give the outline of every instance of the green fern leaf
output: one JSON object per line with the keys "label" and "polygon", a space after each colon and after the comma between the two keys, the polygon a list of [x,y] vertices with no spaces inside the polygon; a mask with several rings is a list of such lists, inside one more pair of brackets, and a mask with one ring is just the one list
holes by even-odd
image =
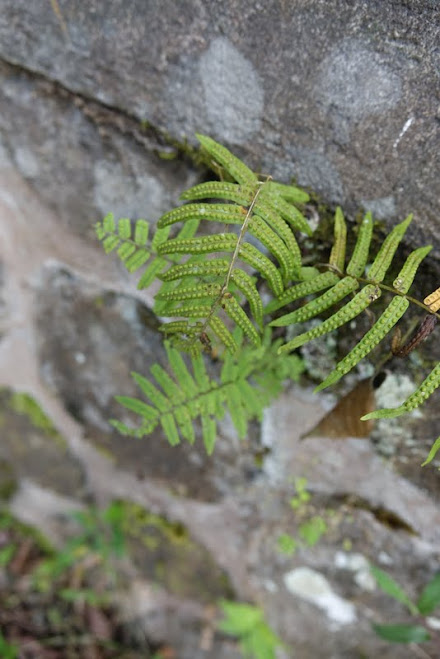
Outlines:
{"label": "green fern leaf", "polygon": [[419,248],[410,253],[403,267],[396,278],[393,283],[393,287],[401,293],[407,293],[414,280],[417,270],[424,258],[428,255],[432,248],[431,245]]}
{"label": "green fern leaf", "polygon": [[217,337],[218,337],[230,352],[234,353],[237,351],[238,347],[231,333],[221,319],[216,316],[212,316],[208,322],[209,326]]}
{"label": "green fern leaf", "polygon": [[[229,204],[207,204],[203,205],[195,204],[189,204],[166,213],[159,221],[158,226],[161,228],[168,226],[176,222],[190,220],[200,216],[203,220],[216,221],[223,224],[235,224],[242,225],[246,217],[248,211],[242,207]],[[268,250],[274,254],[280,263],[283,273],[285,279],[288,279],[298,266],[295,262],[292,255],[288,250],[285,244],[273,230],[257,215],[253,215],[249,223],[248,228],[249,233],[255,236]]]}
{"label": "green fern leaf", "polygon": [[170,412],[161,416],[160,421],[163,430],[171,446],[179,445],[180,441],[178,432],[174,417]]}
{"label": "green fern leaf", "polygon": [[328,271],[324,273],[320,273],[315,277],[287,289],[278,297],[273,299],[265,308],[265,313],[269,314],[286,305],[298,299],[321,291],[334,285],[340,281],[340,278],[335,273]]}
{"label": "green fern leaf", "polygon": [[423,461],[422,466],[425,466],[431,462],[435,457],[440,448],[440,437],[438,437],[435,441],[429,452],[428,456],[424,462]]}
{"label": "green fern leaf", "polygon": [[[169,240],[158,247],[159,254],[201,254],[225,251],[228,252],[234,252],[237,244],[237,237],[233,234],[223,233],[210,236],[197,237],[190,239],[183,239],[178,238]],[[239,254],[240,258],[262,274],[267,280],[275,295],[279,295],[283,289],[283,283],[280,273],[270,260],[256,248],[248,243],[241,243],[239,250]]]}
{"label": "green fern leaf", "polygon": [[144,377],[136,372],[132,372],[132,377],[143,393],[153,404],[155,408],[161,412],[169,410],[170,404],[166,397],[148,380]]}
{"label": "green fern leaf", "polygon": [[237,383],[237,386],[241,396],[242,403],[247,412],[248,416],[251,418],[256,418],[261,421],[262,417],[262,413],[265,405],[260,394],[260,390],[254,387],[244,378],[240,378]]}
{"label": "green fern leaf", "polygon": [[225,388],[226,397],[226,401],[232,421],[239,435],[240,439],[244,439],[246,437],[248,429],[248,416],[243,407],[242,398],[239,390],[236,384],[234,383]]}
{"label": "green fern leaf", "polygon": [[106,237],[103,241],[103,247],[106,254],[110,253],[111,252],[120,244],[120,240],[118,236],[112,235]]}
{"label": "green fern leaf", "polygon": [[347,237],[347,229],[344,217],[341,208],[338,206],[335,213],[334,230],[334,241],[329,260],[330,265],[334,266],[338,271],[343,272],[345,267],[346,239]]}
{"label": "green fern leaf", "polygon": [[334,305],[359,287],[358,282],[352,277],[345,277],[340,280],[329,290],[319,297],[311,301],[304,306],[271,322],[270,326],[284,326],[296,323],[304,322],[318,315],[323,311]]}
{"label": "green fern leaf", "polygon": [[191,376],[183,358],[181,354],[170,346],[169,342],[165,341],[165,346],[167,353],[169,364],[182,391],[191,397],[196,397],[198,389],[194,380]]}
{"label": "green fern leaf", "polygon": [[359,292],[346,304],[329,318],[316,327],[296,337],[279,348],[280,353],[291,351],[316,338],[330,332],[347,323],[363,311],[374,301],[381,295],[381,291],[373,284],[367,285]]}
{"label": "green fern leaf", "polygon": [[139,219],[135,225],[135,229],[134,242],[139,246],[143,246],[147,243],[149,234],[149,224],[145,220]]}
{"label": "green fern leaf", "polygon": [[202,426],[202,430],[203,440],[206,451],[208,455],[211,455],[213,452],[217,436],[217,424],[215,419],[211,417],[205,416],[201,417]]}
{"label": "green fern leaf", "polygon": [[262,199],[260,194],[253,208],[254,214],[259,216],[278,234],[285,244],[291,256],[293,263],[291,276],[296,276],[301,266],[301,253],[297,242],[294,235],[289,226],[285,221],[274,209],[271,205]]}
{"label": "green fern leaf", "polygon": [[139,249],[130,257],[125,261],[125,266],[130,273],[133,273],[139,269],[143,265],[147,262],[151,255],[146,249]]}
{"label": "green fern leaf", "polygon": [[220,295],[222,288],[220,284],[197,284],[197,285],[186,287],[182,287],[170,291],[160,292],[156,295],[156,299],[161,300],[169,300],[182,301],[196,299],[216,298]]}
{"label": "green fern leaf", "polygon": [[167,264],[166,260],[162,258],[154,258],[151,262],[146,268],[137,285],[138,290],[146,289],[151,285],[166,266]]}
{"label": "green fern leaf", "polygon": [[379,282],[382,281],[390,265],[398,246],[404,235],[408,226],[412,220],[412,215],[409,215],[404,221],[397,225],[385,239],[368,273],[369,279]]}
{"label": "green fern leaf", "polygon": [[126,396],[118,396],[114,398],[123,406],[148,420],[155,420],[158,416],[157,410],[143,402],[137,399]]}
{"label": "green fern leaf", "polygon": [[211,181],[196,185],[182,193],[181,200],[187,200],[208,199],[212,198],[219,199],[226,199],[242,206],[249,207],[257,189],[257,185],[249,186],[244,186],[233,183],[221,181]]}
{"label": "green fern leaf", "polygon": [[363,275],[367,261],[372,237],[373,225],[373,221],[371,213],[367,213],[364,218],[359,228],[358,236],[353,253],[346,270],[346,273],[355,277],[360,277]]}
{"label": "green fern leaf", "polygon": [[207,304],[187,304],[183,303],[176,310],[175,315],[191,318],[207,318],[211,313],[212,307]]}
{"label": "green fern leaf", "polygon": [[236,268],[232,270],[231,276],[231,280],[235,285],[243,294],[248,301],[253,315],[259,327],[262,328],[263,318],[263,305],[259,294],[254,282],[254,279],[243,270]]}
{"label": "green fern leaf", "polygon": [[232,204],[213,204],[207,203],[205,204],[190,204],[176,208],[164,214],[160,219],[158,223],[158,228],[164,228],[178,222],[199,219],[218,222],[222,224],[236,224],[241,225],[246,217],[248,211],[245,207]]}
{"label": "green fern leaf", "polygon": [[187,406],[182,406],[175,410],[175,419],[178,426],[178,430],[182,437],[192,445],[195,441],[195,435],[192,418]]}
{"label": "green fern leaf", "polygon": [[132,244],[128,243],[123,243],[118,249],[118,256],[123,263],[124,263],[132,256],[135,251],[136,253],[136,246]]}
{"label": "green fern leaf", "polygon": [[261,199],[265,201],[281,215],[284,220],[286,220],[291,227],[309,236],[312,236],[312,230],[307,221],[300,211],[295,206],[288,203],[281,197],[268,188],[263,187],[260,195]]}
{"label": "green fern leaf", "polygon": [[[224,216],[228,217],[227,223],[242,224],[246,210],[254,199],[253,216],[258,215],[269,224],[285,243],[288,250],[289,260],[295,263],[295,268],[291,267],[292,273],[300,267],[301,261],[301,256],[298,245],[288,225],[280,214],[276,212],[275,205],[280,204],[285,209],[285,205],[289,208],[290,216],[295,215],[287,203],[272,194],[265,203],[262,191],[266,186],[261,186],[261,191],[258,198],[256,197],[257,187],[253,186],[252,188],[224,182],[210,182],[197,185],[182,194],[182,199],[189,199],[224,198],[240,205],[235,207],[230,205],[209,205],[191,204],[166,214],[161,220],[161,226],[186,219],[195,215],[201,215],[203,219],[224,222]],[[264,243],[270,251],[273,251],[270,244]],[[305,224],[300,224],[302,230]],[[310,228],[306,224],[308,233]]]}
{"label": "green fern leaf", "polygon": [[160,255],[169,254],[203,254],[221,251],[234,252],[238,237],[231,233],[222,233],[217,235],[201,236],[188,239],[183,239],[179,238],[171,239],[159,245],[158,252]]}
{"label": "green fern leaf", "polygon": [[186,320],[179,320],[177,321],[172,321],[165,324],[158,329],[165,334],[169,335],[178,334],[187,335],[190,337],[199,336],[203,329],[203,323],[200,322],[192,323]]}
{"label": "green fern leaf", "polygon": [[338,363],[336,367],[319,386],[314,390],[317,392],[335,383],[344,375],[354,368],[364,357],[371,352],[396,324],[403,315],[409,306],[409,302],[406,298],[400,297],[395,297],[373,326],[363,337],[357,345]]}
{"label": "green fern leaf", "polygon": [[118,232],[119,236],[122,240],[126,240],[131,238],[131,223],[130,219],[126,218],[123,218],[118,221]]}
{"label": "green fern leaf", "polygon": [[273,254],[280,264],[284,280],[288,281],[298,270],[302,261],[295,262],[293,255],[288,249],[283,240],[257,215],[253,215],[248,226],[248,232],[259,240],[261,244],[265,246],[269,252]]}
{"label": "green fern leaf", "polygon": [[211,386],[211,382],[206,370],[205,364],[202,355],[199,354],[191,358],[192,368],[197,386],[200,392],[205,392],[209,390]]}
{"label": "green fern leaf", "polygon": [[227,149],[223,146],[207,136],[196,134],[196,136],[199,141],[208,154],[226,170],[234,180],[241,184],[255,185],[258,181],[256,176],[241,160],[236,157]]}
{"label": "green fern leaf", "polygon": [[[271,313],[295,300],[318,292],[336,284],[341,279],[338,275],[330,270],[324,273],[319,273],[294,286],[287,289],[279,296],[270,302],[265,309],[265,313]],[[334,242],[330,256],[329,263],[336,268],[339,272],[343,272],[345,263],[346,239],[346,224],[341,209],[338,207],[335,214],[334,237]]]}
{"label": "green fern leaf", "polygon": [[301,204],[306,203],[311,199],[308,193],[301,189],[291,185],[288,185],[273,181],[268,181],[266,185],[268,186],[270,192],[275,192],[281,197],[287,201],[296,204]]}
{"label": "green fern leaf", "polygon": [[420,406],[440,385],[440,361],[434,368],[428,376],[416,390],[416,391],[407,398],[402,405],[396,408],[386,408],[372,412],[362,417],[362,420],[385,418],[393,418],[413,410]]}
{"label": "green fern leaf", "polygon": [[228,271],[230,263],[225,259],[216,259],[214,260],[196,263],[190,262],[179,264],[173,266],[166,271],[160,274],[159,278],[165,282],[173,281],[187,277],[201,277],[199,278],[222,276],[226,275]]}
{"label": "green fern leaf", "polygon": [[111,233],[115,232],[116,228],[114,217],[113,213],[109,213],[103,220],[102,225],[105,234],[106,233]]}
{"label": "green fern leaf", "polygon": [[278,270],[270,260],[251,244],[245,242],[240,245],[239,254],[240,258],[246,263],[247,263],[263,276],[267,281],[275,296],[277,296],[281,294],[284,288],[281,276]]}
{"label": "green fern leaf", "polygon": [[246,334],[253,344],[257,347],[262,343],[259,335],[246,314],[238,303],[234,296],[230,295],[223,298],[222,305],[228,315],[242,330]]}
{"label": "green fern leaf", "polygon": [[[315,390],[317,392],[335,383],[371,352],[390,331],[404,314],[409,305],[409,301],[403,297],[395,297],[373,326],[347,356],[339,362],[337,366]],[[422,261],[431,249],[431,245],[412,251],[394,282],[394,287],[402,293],[407,293],[413,281],[418,268]]]}
{"label": "green fern leaf", "polygon": [[150,370],[151,373],[166,395],[169,400],[174,402],[172,404],[181,403],[185,400],[186,396],[184,392],[179,387],[165,370],[158,364],[153,364]]}

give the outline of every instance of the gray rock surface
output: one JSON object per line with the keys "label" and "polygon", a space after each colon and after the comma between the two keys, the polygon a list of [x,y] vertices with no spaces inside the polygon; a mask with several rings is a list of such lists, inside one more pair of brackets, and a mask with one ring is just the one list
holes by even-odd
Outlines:
{"label": "gray rock surface", "polygon": [[144,440],[122,438],[109,424],[108,420],[113,417],[135,425],[140,420],[126,411],[113,399],[118,394],[142,396],[129,374],[133,371],[148,376],[150,366],[156,362],[166,366],[167,361],[157,320],[147,307],[134,299],[89,284],[66,270],[52,267],[45,271],[37,291],[36,308],[37,347],[42,379],[48,388],[57,395],[71,415],[81,423],[89,440],[121,467],[136,475],[137,479],[157,479],[179,494],[207,501],[216,499],[231,488],[237,486],[256,472],[251,455],[243,455],[234,435],[226,429],[219,441],[219,449],[211,460],[202,448],[200,435],[193,448],[185,442],[177,452],[166,442],[160,429]]}
{"label": "gray rock surface", "polygon": [[[60,83],[69,92],[95,100],[140,122],[147,122],[174,138],[194,142],[194,131],[205,132],[238,149],[256,167],[287,180],[294,176],[303,185],[310,185],[329,203],[341,202],[348,211],[355,212],[362,206],[373,208],[390,223],[414,210],[418,217],[417,241],[432,241],[436,234],[440,140],[438,99],[440,67],[438,40],[440,18],[437,4],[426,0],[386,3],[315,0],[301,3],[253,2],[244,6],[234,0],[216,4],[197,1],[139,3],[59,2],[59,15],[47,1],[4,0],[0,2],[0,58]],[[42,138],[28,136],[43,110],[32,94],[33,103],[25,103],[29,117],[14,150],[15,162],[29,176],[35,175],[48,157],[48,149],[62,153],[66,161],[57,170],[62,177],[66,169],[78,176],[78,161],[84,178],[77,182],[86,200],[91,191],[85,181],[95,181],[95,205],[100,211],[108,203],[119,209],[122,201],[116,189],[123,184],[131,201],[127,211],[137,212],[148,196],[154,212],[167,188],[159,187],[153,173],[141,179],[132,148],[126,162],[122,156],[127,145],[120,145],[115,161],[92,151],[92,157],[83,158],[78,151],[81,142],[90,146],[90,126],[83,127],[78,111],[68,107],[63,120],[50,112]],[[56,203],[65,215],[83,217],[80,201],[66,191]],[[32,93],[28,87],[20,92],[13,80],[1,86],[17,110]],[[3,121],[3,133],[7,136],[7,122]],[[94,174],[88,173],[87,159]]]}
{"label": "gray rock surface", "polygon": [[[152,362],[164,359],[148,292],[140,292],[115,259],[105,257],[92,239],[94,222],[106,213],[155,221],[199,175],[184,155],[186,138],[193,145],[196,130],[225,142],[257,169],[313,188],[329,204],[341,203],[350,214],[364,206],[390,224],[414,209],[418,220],[409,237],[413,245],[436,239],[439,195],[439,8],[430,0],[409,2],[250,2],[101,2],[0,0],[0,385],[7,388],[1,395],[0,494],[11,496],[11,509],[21,520],[37,524],[55,542],[64,536],[66,512],[83,505],[85,492],[101,506],[118,499],[137,506],[154,548],[132,541],[133,583],[121,602],[135,632],[179,648],[179,659],[237,659],[237,645],[212,631],[215,599],[234,590],[236,598],[262,605],[270,624],[289,646],[281,658],[315,659],[323,654],[331,659],[412,658],[414,651],[380,642],[371,632],[371,622],[406,621],[405,610],[376,589],[367,568],[370,561],[390,572],[413,598],[439,568],[438,470],[419,466],[439,428],[435,400],[427,407],[429,415],[389,427],[377,423],[373,444],[366,440],[299,439],[325,414],[329,399],[293,387],[266,412],[262,426],[253,425],[248,440],[240,445],[226,420],[214,456],[208,459],[198,444],[171,449],[159,432],[139,442],[112,433],[106,420],[121,413],[112,396],[134,393],[130,369],[146,374]],[[58,443],[34,426],[27,416],[5,404],[16,392],[26,392],[51,421]],[[298,508],[291,508],[296,478],[306,479],[310,499]],[[185,547],[162,549],[158,527],[164,534],[181,529]],[[304,526],[316,519],[326,528],[316,544],[307,545]],[[415,359],[416,378],[438,352],[433,343]],[[279,537],[288,534],[297,542],[295,553],[280,552]],[[439,275],[432,268],[424,277],[433,291]],[[334,357],[327,348],[314,362]],[[167,578],[158,579],[165,559]]]}
{"label": "gray rock surface", "polygon": [[35,78],[18,68],[0,63],[1,90],[0,142],[3,146],[3,162],[10,162],[38,192],[44,202],[56,212],[60,220],[81,236],[92,238],[94,223],[112,210],[118,217],[145,218],[154,223],[170,206],[176,204],[183,180],[190,186],[195,174],[178,161],[165,161],[159,155],[164,147],[151,131],[144,129],[138,121],[131,120],[95,103],[89,102],[40,77]]}

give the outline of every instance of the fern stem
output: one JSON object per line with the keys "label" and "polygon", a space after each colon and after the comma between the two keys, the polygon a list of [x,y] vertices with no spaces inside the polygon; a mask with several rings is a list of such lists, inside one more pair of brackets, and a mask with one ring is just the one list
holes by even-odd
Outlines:
{"label": "fern stem", "polygon": [[190,347],[205,334],[211,320],[216,310],[221,303],[227,293],[233,271],[239,255],[240,248],[247,230],[252,214],[254,206],[263,187],[268,181],[263,182],[258,182],[258,188],[247,211],[245,218],[241,227],[235,248],[226,275],[225,280],[218,295],[213,302],[209,313],[203,323],[200,333],[190,341]]}
{"label": "fern stem", "polygon": [[[381,289],[394,295],[402,297],[406,299],[411,303],[417,305],[427,313],[435,316],[440,320],[440,313],[435,312],[428,306],[419,300],[391,286],[363,277],[357,277],[353,275],[349,275],[361,283],[375,285]],[[324,266],[329,270],[335,273],[341,278],[345,277],[346,274],[332,264],[324,264],[320,263],[315,266]]]}
{"label": "fern stem", "polygon": [[258,188],[250,205],[243,223],[241,227],[236,246],[234,251],[232,257],[222,290],[219,297],[222,297],[227,290],[229,285],[231,276],[237,260],[241,244],[242,243],[247,230],[248,225],[250,221],[252,215],[253,209],[260,193],[267,181],[263,181],[265,182],[260,183]]}
{"label": "fern stem", "polygon": [[373,284],[377,286],[383,290],[391,293],[398,296],[406,298],[409,302],[418,306],[422,309],[427,313],[435,316],[440,320],[440,314],[432,311],[432,309],[417,299],[392,287],[385,284],[374,281],[367,278],[358,277],[357,279],[360,283]]}

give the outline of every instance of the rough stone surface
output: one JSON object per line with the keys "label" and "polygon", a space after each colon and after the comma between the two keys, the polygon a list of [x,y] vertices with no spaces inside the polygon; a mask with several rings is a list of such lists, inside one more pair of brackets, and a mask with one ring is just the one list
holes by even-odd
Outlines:
{"label": "rough stone surface", "polygon": [[125,422],[136,423],[138,419],[124,410],[113,398],[119,394],[141,396],[130,375],[132,371],[148,375],[150,366],[157,362],[165,366],[167,362],[161,334],[157,331],[158,321],[145,305],[128,296],[116,295],[95,285],[90,286],[79,277],[56,267],[47,270],[38,286],[36,316],[40,365],[43,381],[60,398],[71,415],[82,424],[89,439],[122,467],[128,469],[140,479],[153,478],[166,482],[168,487],[182,495],[211,501],[248,478],[252,478],[256,470],[251,456],[244,456],[226,425],[214,459],[209,459],[202,448],[200,435],[195,446],[191,447],[185,442],[177,452],[166,442],[160,428],[147,438],[141,440],[122,438],[108,423],[109,418],[117,418]]}
{"label": "rough stone surface", "polygon": [[83,99],[39,77],[34,78],[19,68],[0,64],[0,76],[2,80],[0,99],[2,110],[0,121],[0,140],[3,146],[3,162],[9,161],[38,192],[44,202],[54,210],[60,219],[79,235],[93,238],[93,224],[111,211],[118,217],[144,217],[153,223],[177,201],[183,181],[189,186],[195,175],[179,161],[164,161],[159,155],[164,146],[155,136],[138,122],[122,118],[110,110],[92,103],[86,104]]}
{"label": "rough stone surface", "polygon": [[[379,209],[379,215],[392,222],[414,210],[419,218],[418,239],[430,242],[436,235],[437,217],[439,149],[439,114],[438,101],[440,66],[438,35],[440,20],[437,5],[427,0],[388,3],[315,0],[301,3],[253,2],[245,6],[233,0],[218,5],[201,2],[129,3],[115,2],[109,7],[99,2],[59,2],[59,15],[47,1],[3,0],[0,4],[0,56],[7,61],[61,83],[66,89],[119,110],[163,130],[173,138],[193,140],[194,131],[205,132],[239,149],[254,165],[285,179],[295,176],[301,184],[312,186],[326,201],[342,203],[352,213],[361,206]],[[100,191],[100,181],[116,178],[119,186],[128,183],[130,204],[127,210],[138,213],[148,194],[156,205],[166,194],[153,174],[141,179],[133,148],[127,161],[121,156],[126,146],[119,147],[117,157],[102,158],[95,148],[89,163],[94,173],[91,178],[76,144],[90,141],[90,127],[83,127],[77,109],[68,109],[63,129],[58,118],[49,119],[41,137],[30,135],[43,110],[39,102],[26,109],[30,117],[14,148],[14,161],[30,178],[35,177],[57,142],[67,161],[64,166],[77,175],[79,161],[84,179],[78,182],[84,198],[86,180],[95,182],[98,208],[111,200],[119,209],[119,201],[108,191]],[[1,85],[11,104],[20,112],[31,90],[11,90],[11,80]],[[78,218],[79,202],[59,190],[52,200],[67,217],[66,203]],[[3,119],[4,140],[8,122]]]}
{"label": "rough stone surface", "polygon": [[29,478],[38,484],[62,495],[80,497],[84,495],[84,473],[79,463],[69,452],[65,441],[31,397],[24,394],[13,393],[3,389],[0,393],[0,428],[2,439],[0,443],[0,460],[4,467],[0,475],[0,492],[6,495],[5,489],[11,481],[11,477],[13,473],[17,484],[21,478]]}
{"label": "rough stone surface", "polygon": [[[435,2],[327,2],[267,3],[141,2],[100,2],[0,0],[0,359],[1,396],[0,493],[20,520],[34,523],[56,543],[69,531],[68,512],[84,505],[84,493],[100,507],[118,499],[134,506],[143,523],[132,526],[132,585],[120,600],[136,634],[177,648],[179,659],[237,659],[237,645],[213,631],[216,598],[231,594],[264,607],[268,621],[288,645],[281,658],[314,659],[324,652],[330,659],[411,658],[414,651],[380,642],[371,631],[371,622],[407,621],[404,608],[377,590],[366,567],[371,561],[390,573],[413,599],[439,568],[439,466],[419,467],[438,431],[437,396],[426,406],[427,415],[377,425],[370,440],[311,438],[300,441],[324,415],[335,399],[294,387],[265,412],[263,426],[252,425],[249,439],[240,445],[226,419],[213,457],[208,459],[198,444],[170,449],[160,432],[139,442],[111,433],[107,418],[122,415],[112,396],[135,393],[129,370],[147,373],[151,363],[164,357],[151,311],[151,292],[136,291],[131,278],[90,240],[93,222],[106,212],[156,220],[199,175],[173,144],[201,131],[220,139],[260,170],[313,187],[327,203],[340,203],[351,213],[361,205],[389,223],[415,209],[418,222],[409,239],[418,245],[437,236],[439,125],[439,14]],[[313,381],[364,332],[368,319],[351,326],[352,332],[304,352]],[[411,387],[440,355],[435,336],[410,361],[396,366],[386,381],[396,394],[404,374]],[[50,438],[24,411],[5,403],[25,391],[53,424]],[[432,266],[414,288],[418,299],[438,286],[438,273]],[[309,500],[292,507],[297,479],[305,479]],[[295,552],[280,551],[279,538],[288,535],[297,543]],[[314,543],[307,540],[312,522],[318,520],[323,535]]]}

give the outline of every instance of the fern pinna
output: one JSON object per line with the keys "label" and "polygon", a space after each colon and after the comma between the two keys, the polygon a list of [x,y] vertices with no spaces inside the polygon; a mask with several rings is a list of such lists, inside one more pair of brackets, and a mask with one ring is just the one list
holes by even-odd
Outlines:
{"label": "fern pinna", "polygon": [[[141,417],[141,425],[135,429],[119,421],[112,422],[121,432],[139,437],[148,434],[160,424],[171,445],[183,438],[192,443],[195,438],[193,423],[199,416],[206,450],[213,451],[216,434],[216,419],[222,419],[226,406],[241,437],[245,436],[249,419],[260,417],[262,409],[278,391],[284,377],[298,374],[298,359],[291,353],[304,344],[344,325],[367,309],[385,292],[393,294],[391,301],[372,327],[317,388],[321,390],[335,383],[370,353],[395,326],[412,302],[425,310],[427,317],[415,337],[403,348],[394,338],[393,353],[403,356],[431,332],[439,315],[440,289],[421,302],[409,296],[408,292],[421,263],[431,250],[431,245],[412,251],[391,286],[384,282],[395,254],[411,220],[411,216],[396,226],[386,238],[373,261],[369,258],[374,218],[367,212],[360,226],[355,247],[346,265],[347,228],[341,209],[335,210],[334,243],[325,268],[303,267],[297,234],[311,235],[311,230],[301,210],[308,197],[304,191],[266,178],[262,180],[224,147],[208,137],[199,135],[205,159],[210,166],[221,174],[221,180],[198,184],[182,194],[182,199],[191,202],[164,214],[158,222],[153,236],[149,238],[150,226],[146,221],[115,220],[111,214],[97,225],[97,234],[107,252],[115,251],[131,273],[143,269],[137,287],[145,288],[158,278],[162,283],[155,297],[155,311],[160,317],[172,319],[162,325],[170,364],[170,374],[156,364],[151,370],[155,384],[136,373],[132,375],[149,403],[122,396],[117,399],[121,404]],[[440,384],[440,363],[412,395],[397,408],[379,410],[366,415],[364,419],[393,417],[418,407]],[[307,321],[327,311],[327,319],[284,344],[270,340],[267,325],[283,327]],[[214,351],[223,359],[219,381],[212,380],[205,370],[202,351]],[[272,321],[273,314],[287,305],[307,297],[306,303]],[[271,299],[264,308],[261,290],[261,277],[270,290]],[[219,225],[218,232],[202,233],[201,229],[212,223]],[[426,461],[431,461],[440,443],[438,439]],[[188,366],[179,351],[189,352]],[[179,222],[183,226],[176,232],[171,232]],[[349,295],[349,301],[340,306]]]}

